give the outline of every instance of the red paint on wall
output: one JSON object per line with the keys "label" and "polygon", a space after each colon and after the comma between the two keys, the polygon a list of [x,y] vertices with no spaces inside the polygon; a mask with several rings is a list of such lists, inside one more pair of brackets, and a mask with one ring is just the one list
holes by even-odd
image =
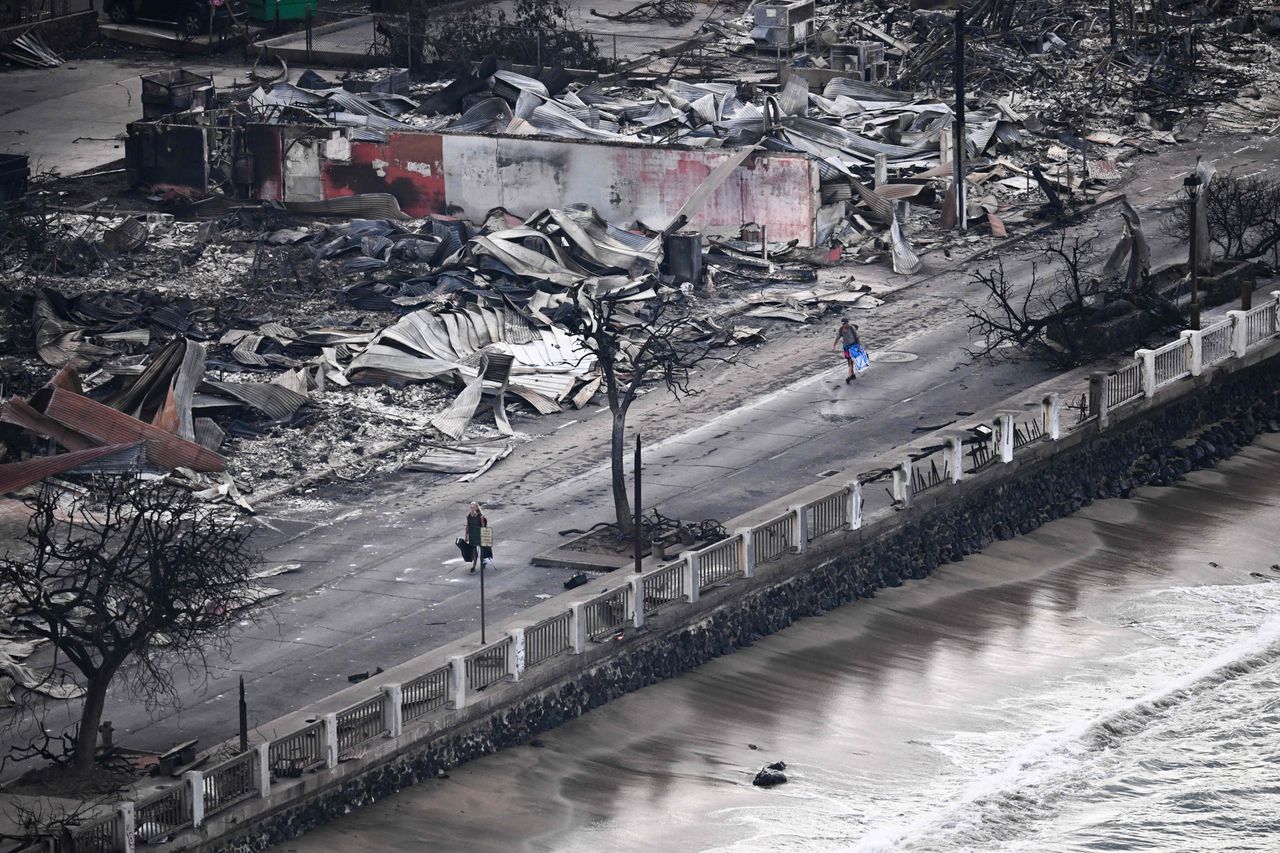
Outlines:
{"label": "red paint on wall", "polygon": [[387,144],[364,142],[352,142],[350,161],[323,160],[321,170],[325,198],[331,198],[366,193],[392,193],[405,213],[417,217],[446,212],[444,167],[441,140],[438,135],[419,133],[390,133]]}

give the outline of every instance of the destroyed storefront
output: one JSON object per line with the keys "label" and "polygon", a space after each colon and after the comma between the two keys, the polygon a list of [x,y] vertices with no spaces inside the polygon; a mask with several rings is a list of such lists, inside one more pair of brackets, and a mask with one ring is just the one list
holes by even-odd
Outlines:
{"label": "destroyed storefront", "polygon": [[[402,211],[413,218],[445,214],[481,222],[495,207],[521,212],[579,204],[590,206],[609,221],[640,224],[656,231],[666,228],[719,168],[735,159],[736,151],[641,146],[623,143],[566,141],[536,138],[407,132],[390,133],[385,142],[355,141],[347,129],[253,124],[245,128],[247,147],[252,152],[256,199],[289,204],[315,202],[369,193],[394,195]],[[750,157],[721,180],[689,215],[688,228],[708,234],[736,236],[748,222],[764,226],[774,240],[814,246],[818,224],[818,171],[812,160],[800,155],[763,152]]]}

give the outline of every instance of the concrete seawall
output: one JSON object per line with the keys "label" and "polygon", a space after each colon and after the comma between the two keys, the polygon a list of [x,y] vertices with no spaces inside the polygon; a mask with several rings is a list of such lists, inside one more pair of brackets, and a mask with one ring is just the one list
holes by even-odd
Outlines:
{"label": "concrete seawall", "polygon": [[[1138,486],[1170,483],[1194,468],[1210,466],[1265,431],[1280,431],[1280,342],[1268,335],[1210,367],[1196,363],[1195,375],[1151,386],[1151,393],[1125,399],[1122,408],[1083,420],[1051,441],[1051,429],[1000,458],[955,483],[935,485],[894,508],[836,527],[812,539],[804,534],[806,511],[832,495],[832,484],[807,488],[734,521],[758,527],[789,507],[804,550],[757,563],[747,556],[741,570],[709,584],[687,556],[682,594],[649,611],[648,586],[619,572],[531,609],[486,648],[469,638],[405,663],[317,704],[258,728],[266,740],[244,755],[157,792],[147,792],[106,820],[121,843],[92,849],[131,849],[134,833],[158,850],[260,850],[474,758],[520,743],[633,690],[685,672],[810,616],[931,573],[937,567],[1076,511],[1096,499],[1123,496]],[[572,606],[573,648],[526,664],[526,631]],[[585,636],[583,601],[630,601],[630,617],[615,628]],[[290,775],[277,773],[280,743],[306,732],[321,769]],[[435,672],[449,679],[436,707],[410,721],[403,699],[410,685]],[[501,643],[513,677],[477,687],[468,664]],[[1083,374],[1061,377],[1029,393],[1033,399],[1079,386]],[[363,707],[372,719],[357,738],[337,720],[355,720]],[[164,807],[190,810],[166,826]],[[923,444],[946,443],[947,433],[919,438]],[[738,540],[747,554],[752,536]]]}

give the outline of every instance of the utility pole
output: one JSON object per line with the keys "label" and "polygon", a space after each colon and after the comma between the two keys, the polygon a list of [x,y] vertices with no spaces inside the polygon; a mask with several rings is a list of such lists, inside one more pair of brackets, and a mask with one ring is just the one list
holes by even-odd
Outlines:
{"label": "utility pole", "polygon": [[640,434],[637,432],[634,459],[634,517],[633,534],[634,556],[634,571],[639,574],[642,570],[641,566],[642,554],[642,540],[641,525],[642,513],[641,506],[642,484],[641,450],[642,446]]}
{"label": "utility pole", "polygon": [[1202,182],[1197,172],[1192,172],[1184,181],[1184,190],[1187,196],[1189,205],[1190,243],[1190,273],[1191,279],[1190,328],[1196,331],[1201,330],[1200,317],[1200,307],[1198,289],[1199,243],[1199,200],[1202,187]]}
{"label": "utility pole", "polygon": [[953,152],[953,181],[955,199],[956,227],[962,231],[967,230],[965,174],[964,158],[965,154],[965,79],[964,56],[964,27],[965,15],[963,7],[957,7],[955,12],[954,57],[954,84],[956,95]]}
{"label": "utility pole", "polygon": [[239,676],[239,700],[238,704],[239,714],[239,730],[240,752],[243,753],[248,751],[248,741],[247,708],[243,675]]}

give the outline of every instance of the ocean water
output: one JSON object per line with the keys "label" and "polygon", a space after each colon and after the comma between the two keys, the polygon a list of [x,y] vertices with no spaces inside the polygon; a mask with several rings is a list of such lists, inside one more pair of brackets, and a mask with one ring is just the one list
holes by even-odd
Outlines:
{"label": "ocean water", "polygon": [[[1029,851],[1280,851],[1280,468],[1280,441],[1265,439],[1214,471],[1199,472],[1177,488],[1145,490],[1132,501],[1107,501],[940,571],[935,576],[809,620],[695,671],[623,698],[543,736],[543,746],[508,750],[401,793],[282,846],[296,851],[432,850],[503,851],[745,851],[988,853]],[[788,784],[765,791],[749,784],[756,770],[775,759],[787,762]]]}
{"label": "ocean water", "polygon": [[1068,675],[1037,693],[998,703],[1005,726],[985,731],[950,732],[933,743],[953,768],[936,780],[934,790],[941,800],[934,808],[917,809],[907,820],[877,824],[848,848],[855,851],[943,851],[1280,850],[1280,615],[1280,584],[1176,587],[1130,598],[1105,615],[1147,636],[1150,644],[1098,661],[1107,677]]}

